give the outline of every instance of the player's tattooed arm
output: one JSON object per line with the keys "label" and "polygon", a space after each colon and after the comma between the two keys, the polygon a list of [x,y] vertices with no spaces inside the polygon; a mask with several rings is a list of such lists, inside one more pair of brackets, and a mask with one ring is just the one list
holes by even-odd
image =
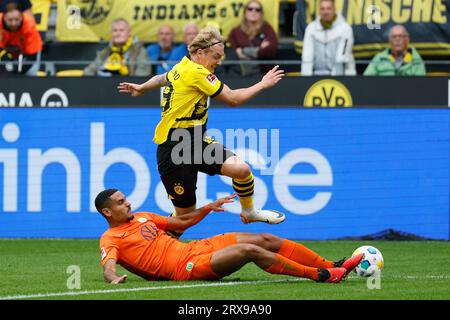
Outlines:
{"label": "player's tattooed arm", "polygon": [[127,279],[127,275],[118,276],[116,273],[116,261],[113,259],[109,259],[105,264],[103,268],[104,270],[104,278],[106,282],[113,284],[124,283]]}

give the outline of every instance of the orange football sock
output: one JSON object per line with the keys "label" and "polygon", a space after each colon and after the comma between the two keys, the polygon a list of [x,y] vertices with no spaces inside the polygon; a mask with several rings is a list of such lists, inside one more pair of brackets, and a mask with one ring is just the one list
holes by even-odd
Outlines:
{"label": "orange football sock", "polygon": [[290,240],[285,240],[277,253],[283,256],[300,264],[311,267],[320,268],[330,268],[334,267],[334,263],[331,261],[325,259],[313,251],[303,245]]}
{"label": "orange football sock", "polygon": [[308,278],[317,281],[318,279],[318,269],[306,266],[299,264],[294,261],[288,259],[288,258],[284,257],[279,254],[275,254],[276,262],[270,266],[264,271],[274,274],[279,274],[290,275],[298,277]]}

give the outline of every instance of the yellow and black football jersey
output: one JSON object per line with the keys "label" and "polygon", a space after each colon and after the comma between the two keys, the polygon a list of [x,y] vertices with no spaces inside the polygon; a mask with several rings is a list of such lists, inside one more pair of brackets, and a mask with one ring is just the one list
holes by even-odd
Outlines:
{"label": "yellow and black football jersey", "polygon": [[154,141],[157,144],[163,144],[168,138],[168,134],[171,129],[182,128],[192,128],[199,125],[205,126],[208,118],[208,97],[214,97],[222,91],[223,85],[221,81],[213,74],[203,66],[192,61],[188,57],[184,57],[181,61],[172,68],[167,74],[167,78],[168,82],[163,94],[162,105],[162,118],[155,130]]}

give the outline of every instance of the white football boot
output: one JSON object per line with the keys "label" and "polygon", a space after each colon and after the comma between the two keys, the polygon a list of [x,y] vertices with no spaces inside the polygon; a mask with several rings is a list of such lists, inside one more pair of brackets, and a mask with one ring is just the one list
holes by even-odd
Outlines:
{"label": "white football boot", "polygon": [[285,215],[278,211],[272,210],[254,209],[252,210],[244,210],[240,215],[241,221],[245,224],[256,222],[264,222],[270,224],[279,224],[285,220]]}

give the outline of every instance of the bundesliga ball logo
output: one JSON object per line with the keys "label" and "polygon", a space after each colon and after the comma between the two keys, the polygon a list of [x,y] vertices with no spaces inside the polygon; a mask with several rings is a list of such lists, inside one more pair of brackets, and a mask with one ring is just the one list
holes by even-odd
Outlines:
{"label": "bundesliga ball logo", "polygon": [[384,259],[381,253],[381,251],[374,247],[366,245],[358,248],[355,250],[352,256],[362,253],[364,253],[364,258],[360,263],[355,269],[356,274],[362,277],[369,277],[375,275],[380,274],[384,264]]}

